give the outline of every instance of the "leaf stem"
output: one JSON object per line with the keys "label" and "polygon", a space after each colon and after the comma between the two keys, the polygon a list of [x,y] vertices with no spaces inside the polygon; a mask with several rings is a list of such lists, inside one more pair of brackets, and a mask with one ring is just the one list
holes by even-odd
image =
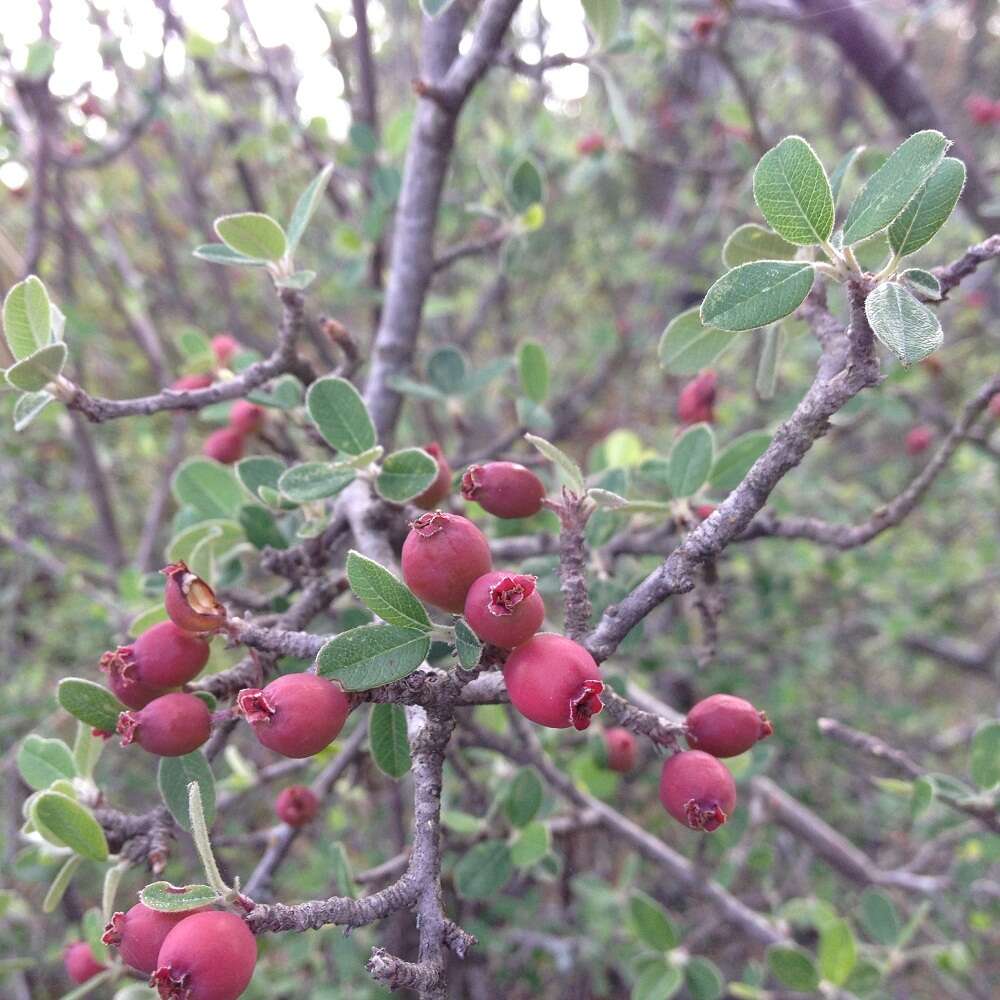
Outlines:
{"label": "leaf stem", "polygon": [[211,845],[208,828],[206,823],[199,782],[193,781],[188,784],[189,812],[193,840],[203,865],[208,883],[223,898],[232,891],[223,879],[217,865]]}

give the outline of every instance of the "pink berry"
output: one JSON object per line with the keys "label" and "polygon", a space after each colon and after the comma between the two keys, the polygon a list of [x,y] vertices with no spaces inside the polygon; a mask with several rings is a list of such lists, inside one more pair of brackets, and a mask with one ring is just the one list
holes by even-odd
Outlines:
{"label": "pink berry", "polygon": [[210,650],[209,644],[201,637],[181,629],[170,620],[153,625],[139,636],[132,645],[120,647],[113,653],[105,654],[101,661],[102,668],[120,676],[127,682],[131,680],[148,689],[163,691],[183,685],[198,675],[208,661]]}
{"label": "pink berry", "polygon": [[990,125],[998,122],[998,113],[997,104],[983,94],[972,94],[965,100],[965,108],[971,120],[977,125]]}
{"label": "pink berry", "polygon": [[211,715],[205,702],[197,696],[186,693],[168,693],[150,702],[140,710],[120,713],[117,726],[123,748],[135,742],[149,753],[166,757],[182,756],[194,751],[208,740],[211,730]]}
{"label": "pink berry", "polygon": [[604,152],[606,148],[606,142],[603,136],[600,132],[590,132],[583,136],[577,141],[576,148],[577,153],[581,156],[594,156]]}
{"label": "pink berry", "polygon": [[678,399],[678,417],[683,426],[703,422],[714,423],[714,408],[717,392],[717,373],[711,369],[702,372],[684,386]]}
{"label": "pink berry", "polygon": [[118,700],[128,708],[140,709],[156,698],[164,694],[165,690],[146,686],[137,678],[137,671],[132,671],[130,661],[125,659],[121,654],[132,647],[120,647],[116,650],[105,652],[100,659],[100,669],[106,673],[108,687]]}
{"label": "pink berry", "polygon": [[607,730],[604,735],[608,768],[622,774],[632,770],[635,766],[638,754],[638,746],[634,735],[629,731],[623,728],[618,727]]}
{"label": "pink berry", "polygon": [[687,742],[691,748],[701,750],[717,757],[734,757],[746,752],[758,741],[772,734],[773,728],[765,713],[758,711],[749,701],[727,694],[715,694],[698,702],[688,713],[686,721],[688,733]]}
{"label": "pink berry", "polygon": [[205,388],[211,385],[213,381],[213,375],[206,373],[192,374],[182,376],[172,383],[171,388],[177,391],[187,391]]}
{"label": "pink berry", "polygon": [[319,801],[316,795],[309,787],[300,785],[293,785],[282,790],[277,797],[275,803],[275,812],[281,821],[292,827],[300,827],[306,825],[315,818],[319,809]]}
{"label": "pink berry", "polygon": [[540,633],[516,648],[507,659],[503,672],[510,701],[518,711],[531,721],[550,728],[567,728],[572,726],[579,730],[588,729],[592,717],[604,708],[600,698],[604,686],[598,666],[588,651],[573,640],[553,633]]}
{"label": "pink berry", "polygon": [[710,832],[724,824],[735,806],[736,798],[735,782],[728,768],[715,757],[698,750],[678,752],[666,760],[662,771],[659,794],[662,805],[673,818],[692,829]]}
{"label": "pink berry", "polygon": [[905,438],[905,449],[908,455],[915,456],[926,450],[932,443],[934,436],[934,432],[932,428],[926,425],[920,425],[911,429],[907,434]]}
{"label": "pink berry", "polygon": [[422,515],[411,524],[411,529],[402,547],[401,564],[404,581],[419,599],[456,615],[462,613],[468,591],[474,581],[492,568],[492,560],[488,543],[481,531],[469,520],[461,516],[434,510]]}
{"label": "pink berry", "polygon": [[102,942],[107,945],[116,947],[123,962],[131,968],[148,975],[155,970],[160,949],[168,933],[183,920],[199,911],[164,912],[151,909],[139,902],[125,912],[116,912],[105,926]]}
{"label": "pink berry", "polygon": [[504,649],[511,649],[528,640],[541,626],[545,613],[544,603],[536,590],[536,577],[492,571],[478,578],[469,589],[464,606],[464,616],[469,625],[480,639]]}
{"label": "pink berry", "polygon": [[265,416],[265,410],[260,406],[243,399],[239,399],[232,405],[229,416],[229,426],[244,436],[259,431]]}
{"label": "pink berry", "polygon": [[699,520],[702,521],[706,520],[714,513],[717,508],[717,506],[713,504],[702,504],[696,506],[694,511]]}
{"label": "pink berry", "polygon": [[74,983],[80,984],[85,982],[106,969],[106,966],[95,959],[87,942],[83,941],[75,941],[66,946],[63,953],[63,962],[67,973]]}
{"label": "pink berry", "polygon": [[165,609],[173,624],[188,632],[208,632],[218,630],[227,620],[227,610],[217,599],[213,590],[202,578],[191,572],[182,560],[162,568],[161,573],[167,577],[164,594]]}
{"label": "pink berry", "polygon": [[336,738],[343,726],[350,710],[350,701],[340,685],[314,674],[295,673],[280,676],[262,689],[244,689],[237,696],[238,709],[252,726],[259,741],[265,746],[287,757],[304,758],[320,752]]}
{"label": "pink berry", "polygon": [[221,333],[214,336],[211,341],[211,346],[217,362],[220,367],[226,367],[234,356],[240,345],[236,338],[227,333]]}
{"label": "pink berry", "polygon": [[523,465],[511,462],[492,462],[485,465],[471,465],[462,476],[461,493],[466,500],[473,500],[493,515],[505,519],[529,517],[540,512],[545,494],[545,489],[540,479]]}
{"label": "pink berry", "polygon": [[452,470],[438,443],[433,442],[424,446],[423,450],[427,452],[437,461],[438,471],[436,478],[427,489],[411,501],[417,506],[426,510],[432,510],[438,507],[451,493]]}
{"label": "pink berry", "polygon": [[232,464],[242,458],[244,453],[244,434],[236,428],[227,426],[213,432],[204,440],[202,448],[202,455],[224,464]]}

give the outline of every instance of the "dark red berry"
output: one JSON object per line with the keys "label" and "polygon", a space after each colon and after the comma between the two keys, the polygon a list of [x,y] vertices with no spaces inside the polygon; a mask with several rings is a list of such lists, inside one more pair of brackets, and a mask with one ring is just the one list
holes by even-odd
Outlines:
{"label": "dark red berry", "polygon": [[171,388],[177,391],[187,391],[205,388],[211,385],[213,381],[213,376],[209,373],[184,375],[173,382]]}
{"label": "dark red berry", "polygon": [[85,982],[107,968],[94,958],[88,943],[84,941],[71,942],[64,950],[63,955],[64,965],[67,973],[73,982],[79,984]]}
{"label": "dark red berry", "polygon": [[635,766],[638,753],[638,746],[635,736],[629,731],[620,727],[607,730],[604,735],[607,758],[607,766],[612,770],[622,773],[632,770]]}
{"label": "dark red berry", "polygon": [[350,709],[350,702],[340,685],[314,674],[295,673],[280,676],[262,689],[244,689],[237,696],[238,709],[252,726],[259,741],[265,746],[287,757],[304,758],[320,752],[335,739],[343,727]]}
{"label": "dark red berry", "polygon": [[194,751],[209,739],[211,728],[211,715],[205,702],[195,695],[184,693],[169,693],[150,702],[140,710],[121,713],[116,727],[123,747],[135,742],[149,753],[167,757],[183,756]]}
{"label": "dark red berry", "polygon": [[153,625],[139,636],[132,645],[120,647],[112,654],[105,654],[101,662],[102,667],[128,681],[133,680],[146,689],[163,691],[183,685],[198,675],[208,661],[210,650],[209,644],[200,636],[181,629],[170,620]]}
{"label": "dark red berry", "polygon": [[229,426],[243,435],[254,433],[260,429],[266,413],[262,407],[246,400],[240,399],[235,402],[231,408],[229,416]]}
{"label": "dark red berry", "polygon": [[300,785],[293,785],[282,790],[277,797],[275,803],[275,812],[281,821],[292,827],[300,827],[306,825],[315,818],[319,809],[319,801],[316,795],[309,787]]}
{"label": "dark red berry", "polygon": [[461,516],[438,511],[425,513],[411,524],[411,529],[402,547],[401,560],[403,579],[420,600],[456,614],[462,613],[467,593],[473,582],[493,567],[488,543],[482,532],[469,520]]}
{"label": "dark red berry", "polygon": [[735,806],[736,796],[735,784],[732,775],[726,766],[715,757],[698,749],[676,753],[665,761],[660,781],[660,800],[667,812],[679,822],[692,829],[710,832],[724,824]]}
{"label": "dark red berry", "polygon": [[703,42],[707,41],[711,36],[719,22],[718,16],[713,14],[705,14],[697,16],[692,24],[692,34],[698,41]]}
{"label": "dark red berry", "polygon": [[244,455],[244,433],[232,427],[223,427],[211,433],[205,440],[202,447],[202,454],[223,464],[232,464],[239,460]]}
{"label": "dark red berry", "polygon": [[168,933],[160,949],[155,970],[149,983],[158,990],[161,1000],[236,1000],[251,982],[257,958],[257,946],[254,936],[240,917],[231,912],[205,911],[188,916]]}
{"label": "dark red berry", "polygon": [[464,606],[464,616],[469,625],[480,639],[504,649],[511,649],[528,640],[541,626],[545,613],[544,603],[536,590],[536,577],[492,571],[478,578],[469,589]]}
{"label": "dark red berry", "polygon": [[604,152],[606,148],[606,143],[603,135],[599,132],[590,132],[583,136],[577,141],[576,148],[577,153],[581,156],[594,156]]}
{"label": "dark red berry", "polygon": [[604,708],[600,696],[604,688],[598,666],[588,651],[573,640],[553,633],[540,633],[513,650],[504,667],[504,677],[511,702],[520,713],[535,723],[552,728],[567,728],[572,726],[579,730],[588,729],[592,717]]}
{"label": "dark red berry", "polygon": [[935,355],[930,355],[922,360],[921,365],[932,377],[937,377],[943,374],[944,370],[944,363],[940,358]]}
{"label": "dark red berry", "polygon": [[702,372],[683,387],[678,400],[678,417],[683,426],[703,422],[714,423],[714,407],[717,391],[717,373],[711,369]]}
{"label": "dark red berry", "polygon": [[156,968],[159,951],[168,933],[180,922],[198,911],[164,912],[151,909],[139,902],[126,912],[116,912],[105,926],[102,942],[117,949],[123,963],[135,970],[150,975]]}
{"label": "dark red berry", "polygon": [[529,517],[541,511],[545,489],[540,479],[531,471],[518,463],[508,462],[494,462],[484,465],[471,465],[462,476],[461,492],[465,499],[475,501],[487,511],[495,516],[506,519]]}
{"label": "dark red berry", "polygon": [[758,711],[749,701],[727,694],[716,694],[700,701],[689,711],[686,721],[687,729],[687,742],[691,748],[701,750],[717,757],[734,757],[746,752],[758,741],[772,734],[773,729],[765,713]]}
{"label": "dark red berry", "polygon": [[695,506],[695,513],[699,520],[703,521],[709,518],[714,513],[717,508],[715,504],[703,504]]}
{"label": "dark red berry", "polygon": [[439,444],[434,442],[424,446],[423,450],[429,453],[437,461],[438,471],[435,479],[427,489],[411,501],[417,506],[426,510],[432,510],[438,507],[451,493],[452,471]]}
{"label": "dark red berry", "polygon": [[1000,102],[995,102],[981,94],[972,94],[965,100],[965,108],[971,120],[977,125],[991,125],[1000,122]]}
{"label": "dark red berry", "polygon": [[926,425],[920,425],[911,429],[907,434],[905,438],[905,449],[908,455],[915,456],[929,448],[932,443],[934,436],[934,432],[932,428]]}
{"label": "dark red berry", "polygon": [[227,611],[218,601],[212,588],[201,578],[190,571],[184,562],[176,562],[165,567],[161,573],[167,577],[164,596],[165,609],[172,622],[180,628],[190,632],[207,632],[219,629],[226,621]]}
{"label": "dark red berry", "polygon": [[214,336],[211,341],[211,346],[217,362],[220,367],[226,367],[234,356],[239,347],[239,342],[231,334],[225,333],[221,333]]}
{"label": "dark red berry", "polygon": [[118,700],[128,708],[140,709],[165,693],[164,689],[148,687],[139,681],[131,659],[123,657],[123,653],[132,647],[120,647],[116,650],[105,652],[100,659],[100,669],[107,673],[108,687]]}

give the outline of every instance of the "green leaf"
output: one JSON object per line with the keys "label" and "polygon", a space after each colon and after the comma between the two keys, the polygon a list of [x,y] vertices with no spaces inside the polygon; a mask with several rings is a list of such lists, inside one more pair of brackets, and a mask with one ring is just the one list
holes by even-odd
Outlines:
{"label": "green leaf", "polygon": [[247,396],[249,400],[264,406],[285,410],[291,410],[301,405],[304,393],[302,383],[293,375],[287,374],[275,380],[271,384],[270,392],[259,389],[252,392]]}
{"label": "green leaf", "polygon": [[761,399],[768,400],[773,398],[776,389],[778,367],[784,344],[784,331],[780,324],[765,329],[763,343],[755,380],[755,388]]}
{"label": "green leaf", "polygon": [[770,947],[767,954],[768,966],[776,978],[787,987],[805,992],[813,992],[818,988],[819,977],[816,967],[809,955],[797,947],[778,945]]}
{"label": "green leaf", "polygon": [[351,455],[359,455],[377,445],[375,429],[363,400],[353,385],[345,379],[337,377],[328,377],[314,381],[307,392],[306,403],[309,414],[322,436],[332,447]]}
{"label": "green leaf", "polygon": [[524,827],[535,818],[542,804],[543,792],[541,781],[535,771],[529,767],[520,770],[508,788],[503,800],[504,811],[512,825],[516,827]]}
{"label": "green leaf", "polygon": [[316,272],[312,270],[299,270],[289,275],[281,277],[275,279],[275,285],[279,288],[287,288],[297,290],[303,290],[309,286],[316,278]]}
{"label": "green leaf", "polygon": [[454,621],[456,653],[461,667],[468,670],[475,669],[479,664],[482,655],[483,645],[463,617]]}
{"label": "green leaf", "polygon": [[92,779],[96,764],[102,753],[105,743],[103,737],[94,735],[89,727],[78,720],[72,753],[74,767],[77,774],[86,779]]}
{"label": "green leaf", "polygon": [[385,458],[375,482],[376,490],[384,499],[396,503],[404,503],[418,496],[430,487],[438,475],[437,461],[427,452],[418,448],[408,448],[394,452]]}
{"label": "green leaf", "polygon": [[239,515],[239,523],[245,533],[247,539],[257,550],[268,546],[278,549],[287,549],[288,541],[280,530],[271,511],[263,507],[253,504],[248,504],[241,507]]}
{"label": "green leaf", "polygon": [[237,478],[255,500],[261,499],[257,489],[263,485],[274,489],[278,489],[278,482],[285,469],[284,463],[277,459],[269,456],[255,456],[238,461],[233,467]]}
{"label": "green leaf", "polygon": [[60,869],[48,890],[42,904],[42,913],[51,914],[58,906],[83,860],[80,855],[73,855],[67,859]]}
{"label": "green leaf", "polygon": [[543,438],[530,434],[525,434],[524,438],[545,457],[554,463],[562,475],[568,487],[575,493],[579,495],[583,493],[585,488],[583,474],[578,464],[561,450]]}
{"label": "green leaf", "polygon": [[796,256],[797,247],[769,229],[754,223],[748,223],[737,228],[725,242],[722,253],[723,261],[728,268],[733,268],[745,263],[761,260],[790,260]]}
{"label": "green leaf", "polygon": [[924,269],[912,268],[900,272],[899,279],[920,294],[927,298],[935,301],[941,298],[941,288],[940,283],[934,274]]}
{"label": "green leaf", "polygon": [[358,455],[351,456],[346,460],[345,464],[354,469],[359,470],[366,469],[375,463],[379,462],[384,452],[384,448],[378,445],[373,448],[367,450]]}
{"label": "green leaf", "polygon": [[43,790],[59,779],[71,780],[77,777],[77,770],[71,750],[61,739],[47,739],[31,733],[22,742],[18,750],[17,759],[18,769],[24,781],[34,790]]}
{"label": "green leaf", "polygon": [[982,723],[976,730],[971,746],[970,774],[976,785],[983,789],[990,789],[1000,783],[1000,721],[992,720]]}
{"label": "green leaf", "polygon": [[144,887],[139,893],[139,899],[146,906],[156,911],[170,913],[182,912],[212,905],[218,901],[218,895],[210,886],[202,884],[193,884],[179,887],[165,881],[158,881]]}
{"label": "green leaf", "polygon": [[430,632],[431,622],[424,607],[408,588],[387,569],[356,551],[352,550],[348,553],[346,568],[349,584],[356,597],[378,617],[386,623]]}
{"label": "green leaf", "polygon": [[194,781],[198,783],[207,825],[211,827],[215,817],[216,803],[215,780],[208,762],[200,750],[180,757],[161,758],[158,770],[158,785],[161,797],[175,820],[181,827],[190,832],[191,826],[188,808],[189,799],[188,784]]}
{"label": "green leaf", "polygon": [[865,312],[872,329],[879,341],[893,352],[905,368],[915,364],[939,348],[943,342],[943,331],[936,315],[914,297],[905,287],[895,282],[886,282],[877,286],[868,296],[865,302]]}
{"label": "green leaf", "polygon": [[24,392],[34,393],[42,390],[60,374],[65,363],[68,349],[64,343],[58,342],[41,348],[26,358],[18,362],[6,371],[6,379],[10,385]]}
{"label": "green leaf", "polygon": [[809,144],[801,136],[793,135],[785,138],[761,158],[754,172],[753,181],[754,197],[763,215],[774,230],[788,242],[802,246],[817,245],[828,240],[832,233],[834,222],[834,201],[830,183],[822,164]]}
{"label": "green leaf", "polygon": [[867,889],[861,898],[861,923],[872,940],[879,944],[889,946],[895,943],[898,938],[901,926],[897,909],[888,897],[874,889]]}
{"label": "green leaf", "polygon": [[426,632],[394,625],[373,623],[345,631],[328,642],[321,649],[317,659],[319,675],[338,680],[347,691],[364,691],[402,679],[418,668],[425,659],[430,649],[430,639]]}
{"label": "green leaf", "polygon": [[543,404],[548,395],[550,379],[548,361],[545,351],[541,344],[533,341],[526,341],[521,344],[518,354],[518,365],[521,384],[525,394],[531,401],[537,404]]}
{"label": "green leaf", "polygon": [[46,39],[41,39],[32,43],[29,47],[24,72],[24,76],[33,81],[41,81],[52,71],[54,63],[56,50],[52,42]]}
{"label": "green leaf", "polygon": [[175,472],[171,485],[173,495],[179,504],[191,507],[205,517],[210,518],[233,519],[244,502],[245,496],[232,469],[210,459],[198,457],[186,460]]}
{"label": "green leaf", "polygon": [[628,918],[629,924],[637,938],[644,944],[657,951],[666,951],[675,947],[679,940],[678,934],[664,907],[654,899],[641,891],[635,890],[628,900]]}
{"label": "green leaf", "polygon": [[551,843],[551,836],[548,828],[544,823],[536,821],[526,824],[511,845],[510,850],[512,863],[519,868],[528,868],[539,862],[549,851]]}
{"label": "green leaf", "polygon": [[218,218],[214,225],[215,231],[224,244],[237,253],[242,254],[253,259],[274,262],[279,261],[285,256],[287,249],[287,240],[281,227],[274,219],[263,213],[250,212],[229,215]]}
{"label": "green leaf", "polygon": [[356,471],[347,465],[321,462],[312,462],[294,466],[283,472],[278,481],[278,488],[283,495],[295,503],[303,503],[330,497],[340,492],[356,478]]}
{"label": "green leaf", "polygon": [[835,204],[838,201],[843,182],[847,173],[859,155],[864,151],[865,147],[860,145],[850,150],[837,164],[830,176],[830,184]]}
{"label": "green leaf", "polygon": [[47,391],[41,391],[32,393],[26,393],[20,396],[15,403],[13,415],[15,432],[19,432],[25,429],[45,408],[55,397]]}
{"label": "green leaf", "polygon": [[920,777],[913,782],[910,807],[912,817],[917,818],[931,806],[936,794],[936,785],[926,777]]}
{"label": "green leaf", "polygon": [[199,259],[209,262],[222,265],[260,267],[266,266],[267,261],[256,259],[237,252],[224,244],[213,244],[202,244],[192,251],[192,255]]}
{"label": "green leaf", "polygon": [[505,842],[498,840],[490,840],[475,845],[462,856],[454,870],[455,890],[460,897],[471,900],[486,900],[496,896],[509,880],[513,872],[510,850]]}
{"label": "green leaf", "polygon": [[619,24],[621,19],[621,0],[582,0],[587,21],[602,46],[606,48],[617,38]]}
{"label": "green leaf", "polygon": [[660,364],[665,370],[678,375],[695,374],[712,365],[734,341],[735,334],[703,325],[701,321],[698,307],[693,307],[673,318],[668,324],[661,337],[658,348],[658,357]]}
{"label": "green leaf", "polygon": [[52,324],[51,306],[46,288],[37,276],[32,275],[10,288],[3,302],[3,320],[5,336],[12,355],[17,362],[28,357],[49,344]]}
{"label": "green leaf", "polygon": [[507,179],[507,193],[512,209],[517,213],[525,212],[530,206],[543,202],[544,197],[544,184],[541,171],[535,161],[530,158],[526,157],[512,167]]}
{"label": "green leaf", "polygon": [[965,185],[966,169],[963,161],[946,156],[921,189],[889,227],[888,238],[893,251],[900,257],[912,254],[929,242],[951,215]]}
{"label": "green leaf", "polygon": [[245,540],[242,526],[235,521],[227,519],[212,519],[198,522],[178,534],[171,540],[167,549],[167,557],[170,562],[184,561],[197,573],[193,567],[196,552],[201,545],[203,556],[210,556],[221,561],[229,556]]}
{"label": "green leaf", "polygon": [[326,189],[333,168],[333,164],[326,164],[310,183],[298,199],[289,222],[287,240],[287,251],[290,255],[294,253],[318,205],[319,201]]}
{"label": "green leaf", "polygon": [[446,395],[433,387],[406,377],[397,375],[389,379],[389,385],[399,393],[437,402],[441,402],[447,399]]}
{"label": "green leaf", "polygon": [[633,987],[630,996],[631,1000],[668,1000],[679,991],[683,983],[683,977],[680,969],[660,959],[655,959],[643,965],[642,970]]}
{"label": "green leaf", "polygon": [[69,797],[53,791],[42,791],[32,802],[30,813],[32,822],[50,832],[63,844],[85,859],[103,862],[108,856],[108,847],[103,829],[87,808]]}
{"label": "green leaf", "polygon": [[684,971],[686,985],[694,1000],[719,1000],[725,990],[725,981],[723,975],[714,963],[702,957],[696,956],[690,959],[686,965]]}
{"label": "green leaf", "polygon": [[706,481],[712,468],[714,453],[714,439],[711,429],[705,424],[699,424],[686,430],[674,444],[669,453],[667,475],[669,487],[674,498],[686,498],[696,493]]}
{"label": "green leaf", "polygon": [[899,146],[867,181],[850,208],[844,227],[844,243],[849,246],[889,226],[936,170],[950,144],[944,135],[934,130],[925,130],[912,135]]}
{"label": "green leaf", "polygon": [[375,704],[372,709],[369,719],[369,741],[373,759],[378,768],[389,777],[400,779],[411,767],[411,756],[407,730],[406,714],[403,707],[395,704]]}
{"label": "green leaf", "polygon": [[467,372],[467,366],[464,354],[458,348],[448,345],[437,349],[430,355],[426,366],[427,376],[431,384],[441,393],[447,396],[459,393],[464,388]]}
{"label": "green leaf", "polygon": [[126,709],[103,685],[86,679],[76,678],[64,678],[58,683],[58,702],[67,712],[88,725],[103,732],[115,733],[119,714]]}
{"label": "green leaf", "polygon": [[700,309],[700,318],[704,324],[735,332],[739,332],[766,326],[792,313],[804,300],[812,287],[814,276],[812,264],[805,262],[781,261],[756,261],[739,266],[729,271],[714,283],[707,293]]}
{"label": "green leaf", "polygon": [[587,496],[591,499],[600,507],[610,510],[619,510],[629,508],[629,503],[628,499],[611,491],[592,487],[587,490]]}
{"label": "green leaf", "polygon": [[857,960],[857,951],[854,936],[850,926],[845,920],[837,920],[823,926],[820,931],[820,939],[818,951],[819,966],[822,978],[841,987],[846,981]]}

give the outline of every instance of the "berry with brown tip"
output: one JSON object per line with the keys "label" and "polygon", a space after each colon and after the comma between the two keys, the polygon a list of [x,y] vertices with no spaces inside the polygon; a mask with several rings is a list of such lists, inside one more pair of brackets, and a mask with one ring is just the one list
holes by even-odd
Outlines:
{"label": "berry with brown tip", "polygon": [[245,990],[252,979],[257,957],[256,940],[244,921],[233,912],[205,911],[188,916],[168,933],[159,951],[157,966],[150,979],[150,985],[156,988],[162,1000],[236,1000]]}
{"label": "berry with brown tip", "polygon": [[508,658],[503,670],[507,690],[514,707],[532,722],[552,728],[574,728],[584,730],[589,727],[591,718],[604,708],[600,698],[604,686],[597,663],[585,648],[571,639],[552,633],[540,633],[516,648]]}
{"label": "berry with brown tip", "polygon": [[544,603],[536,588],[536,578],[532,576],[492,571],[478,578],[469,589],[464,606],[464,617],[479,639],[505,649],[511,649],[527,641],[541,626],[545,613]]}
{"label": "berry with brown tip", "polygon": [[632,770],[635,766],[638,754],[638,745],[634,735],[624,728],[616,727],[607,730],[604,735],[605,746],[608,768],[619,773],[625,773]]}
{"label": "berry with brown tip", "polygon": [[211,346],[217,362],[220,367],[226,367],[232,359],[239,347],[239,342],[231,334],[225,333],[221,333],[214,336],[211,341]]}
{"label": "berry with brown tip", "polygon": [[164,912],[151,909],[140,902],[131,907],[127,912],[115,912],[109,922],[105,925],[102,942],[117,949],[124,964],[135,970],[150,975],[156,968],[159,951],[168,933],[183,920],[199,911]]}
{"label": "berry with brown tip", "polygon": [[259,430],[264,420],[265,414],[263,407],[243,399],[239,399],[231,406],[229,417],[229,427],[244,435],[254,433]]}
{"label": "berry with brown tip", "polygon": [[208,642],[200,636],[180,628],[170,620],[153,625],[139,636],[131,645],[120,647],[113,653],[105,654],[101,661],[101,668],[117,674],[127,682],[131,680],[148,689],[163,691],[183,685],[198,675],[208,661],[210,650]]}
{"label": "berry with brown tip", "polygon": [[545,489],[540,479],[526,467],[517,463],[502,461],[470,466],[463,475],[461,487],[462,496],[468,500],[473,500],[494,516],[506,519],[529,517],[540,512],[545,494]]}
{"label": "berry with brown tip", "polygon": [[714,423],[714,406],[717,394],[717,373],[711,369],[702,372],[683,387],[678,399],[678,417],[683,426],[703,422]]}
{"label": "berry with brown tip", "polygon": [[699,750],[678,752],[666,760],[662,772],[659,792],[662,805],[669,814],[679,822],[692,829],[711,832],[724,824],[735,806],[736,792],[734,780],[728,768],[715,757]]}
{"label": "berry with brown tip", "polygon": [[319,801],[316,795],[309,787],[301,785],[294,785],[281,790],[275,801],[275,812],[280,820],[290,826],[296,828],[304,826],[313,820],[319,811]]}
{"label": "berry with brown tip", "polygon": [[205,702],[197,696],[186,693],[168,693],[150,702],[140,710],[120,713],[116,729],[123,747],[136,743],[149,753],[166,757],[183,756],[196,750],[208,740],[211,730],[211,714]]}
{"label": "berry with brown tip", "polygon": [[107,967],[95,959],[87,942],[83,941],[76,941],[67,945],[63,952],[63,962],[67,973],[74,983],[80,984],[85,982],[106,969]]}
{"label": "berry with brown tip", "polygon": [[176,391],[187,391],[205,388],[211,385],[213,381],[213,375],[205,373],[184,375],[180,377],[172,383],[171,388]]}
{"label": "berry with brown tip", "polygon": [[476,579],[492,569],[492,560],[488,542],[477,526],[462,516],[434,510],[422,515],[414,521],[402,547],[401,565],[404,581],[418,598],[441,609],[457,614],[462,613],[469,588]]}
{"label": "berry with brown tip", "polygon": [[717,757],[734,757],[746,752],[758,741],[772,735],[773,728],[765,713],[756,709],[750,702],[738,697],[726,694],[715,694],[698,702],[689,712],[686,720],[688,745],[693,749],[701,750]]}
{"label": "berry with brown tip", "polygon": [[237,707],[251,725],[258,740],[265,746],[289,758],[305,758],[320,752],[335,739],[343,727],[350,709],[350,702],[340,685],[314,674],[295,673],[280,676],[261,689],[244,689],[237,695]]}
{"label": "berry with brown tip", "polygon": [[182,560],[162,568],[161,573],[167,577],[164,595],[165,609],[172,622],[180,628],[190,632],[207,632],[217,630],[226,623],[227,610],[217,599],[211,586],[197,575],[191,572]]}
{"label": "berry with brown tip", "polygon": [[213,432],[203,441],[202,452],[204,456],[224,464],[233,464],[243,457],[245,444],[244,434],[238,429],[227,426]]}
{"label": "berry with brown tip", "polygon": [[919,425],[910,430],[906,435],[904,443],[905,449],[908,455],[915,456],[927,450],[933,442],[934,432],[932,428],[926,425]]}
{"label": "berry with brown tip", "polygon": [[433,510],[448,497],[451,491],[452,477],[452,470],[440,446],[436,441],[423,446],[423,450],[432,456],[437,463],[438,472],[434,480],[427,489],[412,500],[416,506],[426,510]]}

